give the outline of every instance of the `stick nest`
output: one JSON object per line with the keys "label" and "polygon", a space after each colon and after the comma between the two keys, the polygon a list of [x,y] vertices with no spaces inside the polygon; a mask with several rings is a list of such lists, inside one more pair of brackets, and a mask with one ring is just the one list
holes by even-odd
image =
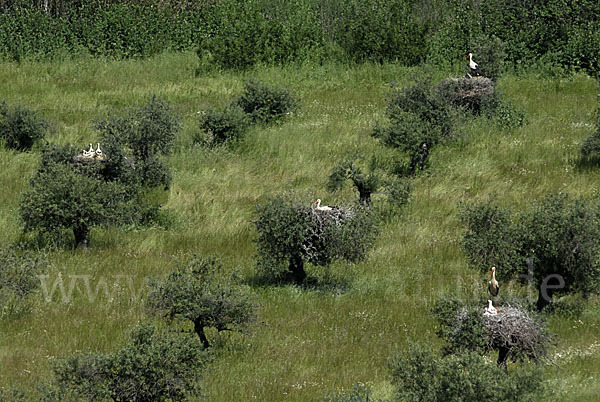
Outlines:
{"label": "stick nest", "polygon": [[498,308],[498,314],[494,315],[484,315],[482,309],[482,319],[489,337],[489,347],[494,349],[507,348],[521,353],[529,358],[537,359],[545,355],[545,345],[547,345],[549,339],[549,335],[536,319],[523,310],[509,305]]}
{"label": "stick nest", "polygon": [[440,84],[441,91],[449,98],[451,103],[456,106],[465,107],[470,110],[478,112],[485,100],[494,95],[494,83],[491,79],[483,77],[475,77],[471,78],[450,78],[443,80]]}

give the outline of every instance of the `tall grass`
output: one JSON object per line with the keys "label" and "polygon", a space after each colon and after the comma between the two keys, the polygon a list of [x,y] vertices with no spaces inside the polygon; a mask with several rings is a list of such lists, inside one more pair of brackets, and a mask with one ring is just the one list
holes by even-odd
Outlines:
{"label": "tall grass", "polygon": [[[55,250],[50,253],[49,285],[61,275],[66,284],[74,277],[73,299],[64,304],[58,294],[48,303],[41,289],[33,297],[33,312],[20,318],[0,317],[0,387],[19,386],[31,390],[37,382],[49,379],[52,358],[82,350],[109,351],[121,345],[129,327],[148,316],[143,307],[146,278],[171,272],[177,259],[188,253],[220,255],[226,266],[249,279],[254,273],[253,207],[267,195],[291,190],[333,204],[358,197],[350,187],[334,195],[325,192],[329,170],[351,150],[366,154],[387,152],[370,134],[377,121],[383,120],[389,83],[409,84],[415,71],[395,64],[346,66],[335,64],[256,68],[247,72],[206,72],[196,75],[196,54],[163,54],[147,60],[121,61],[87,59],[50,63],[26,62],[0,65],[0,97],[10,103],[21,103],[36,109],[57,125],[51,142],[76,144],[83,148],[98,137],[90,123],[111,111],[141,104],[154,93],[172,103],[185,122],[170,162],[174,176],[165,207],[170,218],[165,227],[92,230],[90,250]],[[203,377],[204,393],[209,400],[313,400],[360,382],[372,385],[376,396],[390,396],[386,359],[411,341],[436,343],[435,324],[427,311],[439,297],[450,294],[483,300],[486,296],[485,278],[468,267],[460,243],[462,232],[456,213],[461,201],[485,199],[494,193],[499,203],[521,208],[555,190],[590,196],[598,195],[600,171],[578,169],[576,161],[582,140],[591,133],[596,99],[596,81],[580,74],[554,81],[525,75],[504,77],[499,84],[506,96],[527,111],[528,125],[513,131],[503,131],[482,117],[464,127],[456,141],[437,147],[430,156],[431,169],[416,178],[412,201],[401,215],[385,223],[376,247],[365,262],[354,265],[336,261],[327,275],[309,266],[308,271],[331,285],[305,289],[289,286],[254,288],[261,304],[260,317],[248,335],[232,335]],[[276,126],[254,127],[236,149],[206,150],[191,144],[198,111],[208,106],[221,107],[240,93],[248,76],[291,89],[301,100],[301,110]],[[559,335],[557,352],[571,351],[570,357],[556,357],[556,368],[547,368],[547,377],[555,389],[554,400],[592,400],[600,389],[589,377],[596,376],[600,351],[596,346],[600,321],[600,302],[592,297],[578,319],[551,318],[549,325]],[[1,184],[0,207],[1,244],[19,241],[21,226],[17,212],[20,197],[35,169],[39,150],[23,153],[0,149]],[[112,297],[102,291],[91,303],[83,279],[73,276],[88,274],[92,292],[103,279]]]}

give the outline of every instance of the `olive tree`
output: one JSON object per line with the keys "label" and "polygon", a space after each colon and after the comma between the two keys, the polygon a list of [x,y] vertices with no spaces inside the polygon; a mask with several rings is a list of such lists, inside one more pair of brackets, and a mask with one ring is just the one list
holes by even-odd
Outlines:
{"label": "olive tree", "polygon": [[249,322],[253,321],[257,307],[248,291],[243,287],[234,283],[229,276],[225,274],[222,264],[215,258],[203,258],[194,256],[184,264],[179,265],[175,271],[170,274],[163,280],[153,280],[150,284],[150,293],[147,300],[147,305],[149,309],[171,319],[175,318],[193,321],[195,331],[206,349],[211,345],[205,333],[205,327],[212,327],[218,331],[243,329]]}
{"label": "olive tree", "polygon": [[413,85],[397,89],[392,92],[386,111],[389,122],[387,125],[378,125],[371,135],[379,140],[384,144],[408,154],[410,160],[409,169],[413,175],[417,169],[423,170],[430,152],[434,146],[451,136],[453,127],[452,110],[450,104],[444,95],[431,82],[429,78],[417,79]]}
{"label": "olive tree", "polygon": [[375,240],[377,232],[376,218],[368,209],[358,206],[352,208],[340,207],[334,208],[330,211],[319,211],[294,198],[277,196],[256,207],[257,217],[254,223],[258,233],[257,239],[259,264],[287,265],[284,269],[294,282],[301,285],[307,276],[303,263],[308,262],[317,266],[326,266],[336,259],[343,259],[354,263],[365,259]]}
{"label": "olive tree", "polygon": [[132,219],[136,206],[133,201],[131,189],[117,182],[107,182],[94,171],[94,166],[82,166],[77,168],[70,164],[58,163],[51,163],[40,169],[31,181],[29,189],[23,195],[20,206],[20,215],[24,223],[24,232],[35,232],[56,239],[62,230],[67,229],[72,231],[75,239],[75,246],[88,245],[90,231],[92,227],[123,223]]}
{"label": "olive tree", "polygon": [[538,290],[537,309],[541,310],[552,302],[553,294],[581,292],[585,295],[596,291],[600,280],[600,210],[597,201],[588,199],[569,199],[565,194],[555,194],[532,204],[529,209],[519,213],[487,203],[469,205],[463,208],[462,219],[467,228],[464,238],[464,247],[471,263],[476,267],[485,271],[495,264],[501,281],[510,279],[516,273],[521,278],[530,280]]}

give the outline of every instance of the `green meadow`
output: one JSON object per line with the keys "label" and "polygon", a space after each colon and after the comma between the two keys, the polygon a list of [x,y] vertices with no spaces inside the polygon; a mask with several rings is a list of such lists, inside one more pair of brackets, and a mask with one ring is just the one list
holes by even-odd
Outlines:
{"label": "green meadow", "polygon": [[[271,195],[293,192],[306,199],[321,199],[328,205],[348,203],[359,198],[350,185],[338,193],[327,193],[326,186],[330,168],[351,152],[369,160],[371,155],[389,157],[391,152],[370,135],[377,122],[384,122],[390,84],[409,85],[418,70],[394,64],[324,65],[292,65],[284,67],[256,67],[246,72],[198,70],[198,57],[191,53],[166,53],[148,59],[120,61],[85,58],[64,61],[0,63],[0,100],[33,108],[54,124],[48,142],[85,147],[98,141],[93,121],[141,104],[154,94],[170,102],[184,123],[169,159],[174,181],[164,197],[164,224],[153,227],[93,228],[89,249],[58,248],[48,251],[50,265],[41,287],[30,297],[31,311],[22,315],[0,318],[0,388],[31,390],[51,377],[52,359],[82,351],[111,351],[121,346],[133,325],[151,317],[144,307],[147,279],[172,272],[177,261],[187,254],[215,255],[250,284],[255,271],[254,207]],[[503,94],[526,113],[526,124],[516,130],[502,130],[484,116],[462,124],[454,140],[438,146],[430,153],[429,168],[415,178],[411,200],[401,213],[383,221],[377,243],[365,261],[354,265],[338,260],[327,269],[306,267],[319,285],[311,287],[252,285],[260,305],[259,316],[247,334],[209,334],[217,345],[216,353],[201,380],[205,398],[212,401],[257,400],[314,401],[358,383],[370,385],[376,398],[392,396],[387,359],[413,341],[439,346],[435,321],[428,311],[440,297],[454,296],[486,302],[488,277],[469,266],[461,245],[464,229],[457,216],[461,202],[494,198],[498,204],[520,209],[554,191],[591,197],[600,195],[600,170],[578,166],[580,143],[592,133],[598,92],[596,80],[582,74],[559,78],[544,78],[524,73],[505,76],[497,83]],[[557,335],[552,364],[546,365],[545,376],[551,393],[541,400],[595,401],[600,393],[600,301],[597,296],[587,299],[580,318],[548,316],[548,328]],[[253,126],[236,147],[210,150],[193,144],[199,110],[224,107],[238,94],[249,77],[289,89],[300,99],[301,109],[274,126]],[[38,162],[41,145],[26,154],[0,148],[0,245],[7,245],[23,238],[18,213],[19,203]],[[527,288],[512,288],[514,294],[527,295]],[[435,77],[440,80],[451,73],[439,71]],[[63,300],[59,283],[70,296]]]}

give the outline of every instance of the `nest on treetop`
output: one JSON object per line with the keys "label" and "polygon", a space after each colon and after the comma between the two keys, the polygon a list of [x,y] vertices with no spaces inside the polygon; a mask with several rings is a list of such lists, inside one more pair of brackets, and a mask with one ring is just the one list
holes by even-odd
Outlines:
{"label": "nest on treetop", "polygon": [[498,309],[498,314],[494,315],[484,315],[482,312],[482,319],[489,337],[489,347],[493,349],[505,348],[517,351],[529,358],[537,360],[545,355],[545,346],[548,343],[550,336],[535,318],[531,316],[525,311],[509,305],[506,305]]}
{"label": "nest on treetop", "polygon": [[466,108],[476,113],[480,111],[482,105],[486,100],[494,95],[494,83],[491,79],[484,77],[474,77],[472,78],[447,78],[440,83],[440,89],[449,99],[453,105]]}

